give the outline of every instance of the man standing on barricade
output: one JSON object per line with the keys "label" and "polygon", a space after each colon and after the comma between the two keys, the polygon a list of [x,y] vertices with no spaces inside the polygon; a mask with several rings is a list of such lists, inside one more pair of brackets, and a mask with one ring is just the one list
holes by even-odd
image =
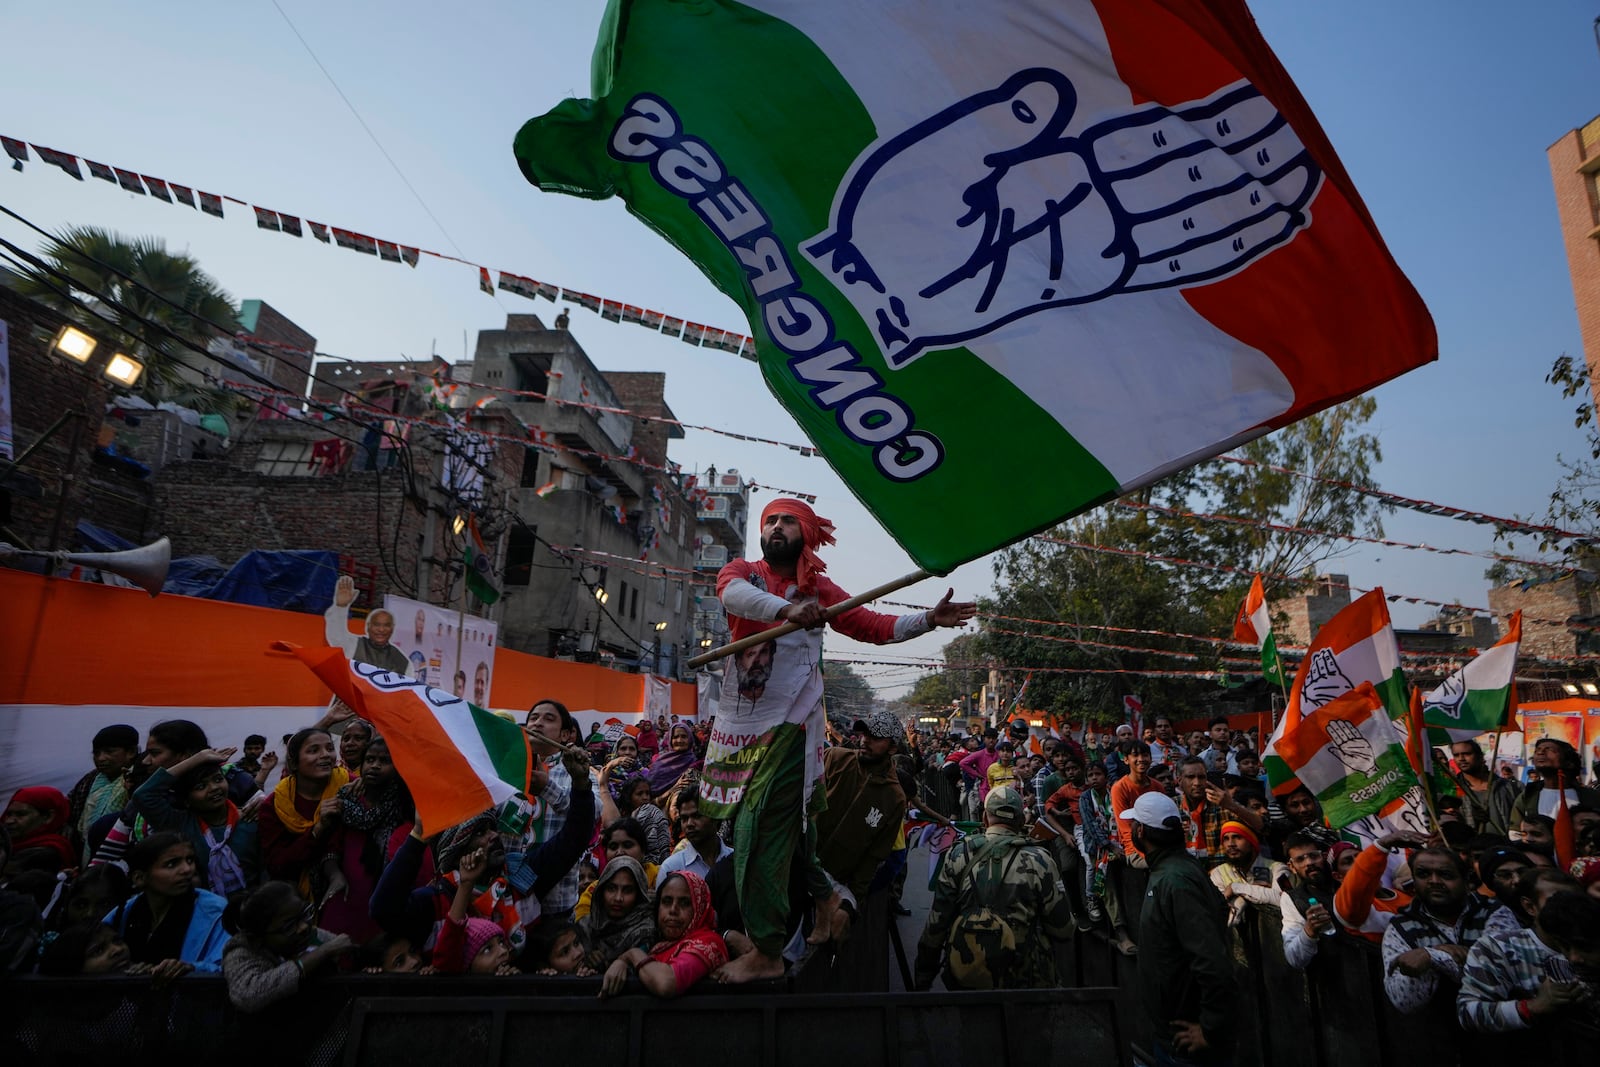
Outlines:
{"label": "man standing on barricade", "polygon": [[[731,561],[718,574],[717,589],[736,640],[787,621],[803,628],[765,643],[771,654],[759,657],[760,685],[747,676],[746,657],[730,657],[702,774],[701,812],[734,821],[735,879],[748,933],[756,949],[725,966],[720,978],[735,982],[782,976],[790,866],[796,858],[816,870],[814,830],[806,812],[822,770],[825,727],[822,705],[821,626],[825,621],[845,636],[877,645],[906,640],[939,626],[959,626],[975,614],[975,604],[952,603],[953,589],[931,610],[905,616],[883,615],[858,606],[825,620],[823,610],[850,597],[826,577],[817,549],[835,543],[832,524],[799,500],[780,498],[767,504],[760,518],[761,561]],[[839,897],[836,893],[818,901],[817,930],[831,931]]]}

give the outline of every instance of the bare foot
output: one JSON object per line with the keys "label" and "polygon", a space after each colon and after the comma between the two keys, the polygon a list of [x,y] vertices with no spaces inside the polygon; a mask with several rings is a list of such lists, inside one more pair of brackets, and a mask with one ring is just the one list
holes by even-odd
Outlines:
{"label": "bare foot", "polygon": [[1138,954],[1138,947],[1124,931],[1119,929],[1115,932],[1114,945],[1115,949],[1126,956],[1134,956]]}
{"label": "bare foot", "polygon": [[815,927],[807,939],[807,944],[818,945],[828,942],[833,936],[834,920],[839,911],[841,899],[839,892],[835,891],[827,898],[818,900],[816,904]]}
{"label": "bare foot", "polygon": [[748,952],[718,969],[714,974],[715,980],[727,984],[736,984],[784,977],[785,967],[782,958],[768,957],[757,950]]}
{"label": "bare foot", "polygon": [[729,951],[730,959],[736,959],[754,950],[753,942],[742,932],[729,929],[724,938]]}

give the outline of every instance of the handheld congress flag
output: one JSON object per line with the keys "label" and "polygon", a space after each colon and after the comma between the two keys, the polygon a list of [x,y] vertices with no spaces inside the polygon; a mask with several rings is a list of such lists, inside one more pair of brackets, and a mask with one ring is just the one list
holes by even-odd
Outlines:
{"label": "handheld congress flag", "polygon": [[[599,199],[616,194],[746,310],[766,382],[846,482],[921,566],[937,573],[1435,359],[1436,333],[1422,301],[1397,267],[1321,128],[1239,0],[876,0],[612,0],[594,56],[592,100],[569,100],[521,129],[514,150],[527,179],[543,189]],[[1050,463],[1052,478],[994,478],[996,443],[1017,461]],[[967,502],[958,522],[926,523],[952,500]]]}

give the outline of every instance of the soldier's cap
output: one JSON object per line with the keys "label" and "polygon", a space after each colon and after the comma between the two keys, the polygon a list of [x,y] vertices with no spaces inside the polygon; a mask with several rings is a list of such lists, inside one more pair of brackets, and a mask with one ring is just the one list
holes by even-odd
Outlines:
{"label": "soldier's cap", "polygon": [[880,709],[872,713],[868,717],[855,720],[853,727],[853,732],[866,734],[878,739],[895,738],[902,732],[899,721],[888,711]]}
{"label": "soldier's cap", "polygon": [[993,820],[1010,824],[1020,824],[1023,818],[1023,799],[1017,790],[1009,786],[999,786],[989,792],[983,803],[984,812]]}
{"label": "soldier's cap", "polygon": [[1162,792],[1148,792],[1139,796],[1132,807],[1121,812],[1118,817],[1124,820],[1135,821],[1154,829],[1177,829],[1181,827],[1181,817],[1179,809],[1174,801]]}

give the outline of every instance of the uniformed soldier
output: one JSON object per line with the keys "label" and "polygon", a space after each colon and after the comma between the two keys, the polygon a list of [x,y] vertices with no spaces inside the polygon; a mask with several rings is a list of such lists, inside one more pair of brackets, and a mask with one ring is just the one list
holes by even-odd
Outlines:
{"label": "uniformed soldier", "polygon": [[1017,789],[1005,785],[992,790],[984,802],[984,835],[966,838],[951,849],[940,871],[929,916],[918,947],[914,987],[928,990],[943,964],[944,982],[949,989],[1041,988],[1060,985],[1051,942],[1071,936],[1073,925],[1069,903],[1057,865],[1047,849],[1023,836],[1023,800]]}

